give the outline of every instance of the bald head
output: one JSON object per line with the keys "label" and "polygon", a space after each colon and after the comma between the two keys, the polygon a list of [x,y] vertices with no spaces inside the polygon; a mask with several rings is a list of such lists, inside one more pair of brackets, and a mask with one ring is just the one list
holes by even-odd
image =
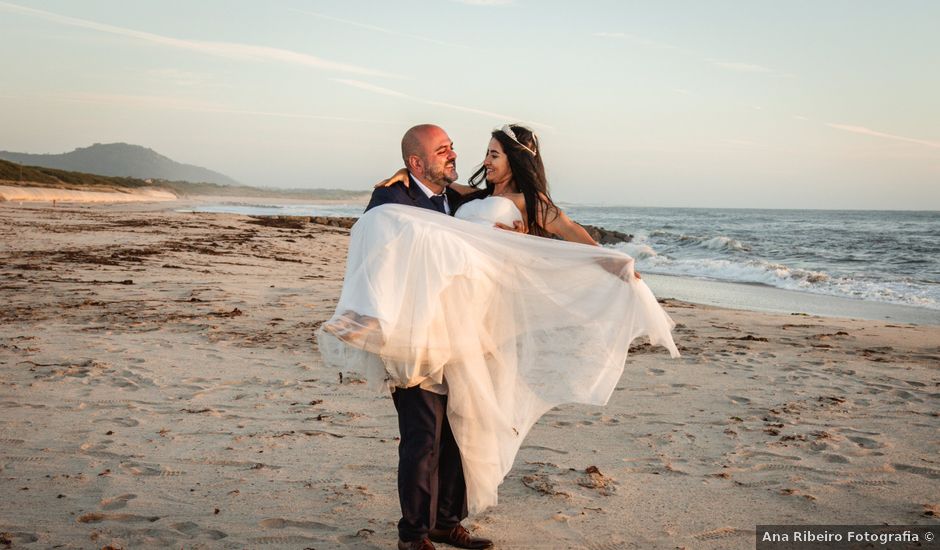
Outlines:
{"label": "bald head", "polygon": [[446,132],[438,126],[431,124],[422,124],[410,128],[404,135],[401,142],[402,157],[407,169],[427,185],[435,187],[445,187],[457,180],[456,165],[456,154],[453,149],[453,144]]}
{"label": "bald head", "polygon": [[409,157],[413,155],[423,157],[426,153],[424,144],[428,142],[433,134],[437,132],[445,132],[440,127],[430,124],[422,124],[414,126],[405,132],[401,142],[402,157],[407,167],[409,163]]}

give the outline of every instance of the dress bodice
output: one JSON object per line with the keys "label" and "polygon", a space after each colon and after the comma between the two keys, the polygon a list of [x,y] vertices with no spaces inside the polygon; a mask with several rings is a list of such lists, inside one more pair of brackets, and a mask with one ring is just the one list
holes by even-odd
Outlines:
{"label": "dress bodice", "polygon": [[506,197],[493,195],[480,199],[475,199],[461,205],[455,214],[456,218],[487,225],[492,225],[498,222],[510,226],[516,221],[522,221],[521,213],[513,201]]}

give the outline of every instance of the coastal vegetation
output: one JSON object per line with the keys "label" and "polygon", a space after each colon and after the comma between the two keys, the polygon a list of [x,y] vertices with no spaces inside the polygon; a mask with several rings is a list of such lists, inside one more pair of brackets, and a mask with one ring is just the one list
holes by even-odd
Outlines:
{"label": "coastal vegetation", "polygon": [[180,197],[198,196],[260,197],[320,200],[335,199],[355,199],[367,195],[369,191],[355,191],[336,189],[288,189],[264,188],[240,185],[230,185],[206,182],[171,181],[158,179],[146,179],[101,175],[35,166],[27,166],[8,161],[0,160],[0,185],[49,188],[88,191],[120,192],[124,193],[143,188],[154,188],[168,191]]}

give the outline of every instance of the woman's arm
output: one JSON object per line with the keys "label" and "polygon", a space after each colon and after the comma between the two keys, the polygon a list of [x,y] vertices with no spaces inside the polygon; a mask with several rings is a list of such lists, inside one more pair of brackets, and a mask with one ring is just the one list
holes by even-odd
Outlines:
{"label": "woman's arm", "polygon": [[582,226],[572,220],[560,209],[552,205],[542,208],[547,203],[541,203],[538,210],[542,227],[549,232],[558,236],[567,241],[576,242],[596,246],[600,246]]}
{"label": "woman's arm", "polygon": [[[407,169],[403,168],[397,171],[389,178],[381,181],[373,187],[375,188],[388,187],[400,182],[407,187],[410,187],[410,180]],[[479,190],[478,189],[465,185],[457,183],[451,183],[448,187],[455,190],[462,196]]]}
{"label": "woman's arm", "polygon": [[[550,204],[545,210],[540,205],[539,212],[544,228],[548,231],[559,236],[567,241],[576,242],[596,246],[600,246],[582,226],[572,220],[560,209]],[[624,265],[610,265],[601,261],[602,266],[615,275],[622,278],[624,274]],[[632,270],[636,279],[641,279],[640,272]]]}

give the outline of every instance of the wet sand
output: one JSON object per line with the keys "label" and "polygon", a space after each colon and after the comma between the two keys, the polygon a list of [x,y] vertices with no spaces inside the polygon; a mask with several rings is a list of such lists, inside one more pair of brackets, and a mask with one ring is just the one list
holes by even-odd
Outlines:
{"label": "wet sand", "polygon": [[[0,547],[394,548],[398,508],[395,484],[397,425],[391,399],[370,395],[355,377],[323,369],[317,353],[313,331],[331,314],[341,289],[348,230],[313,224],[266,225],[238,215],[173,213],[165,205],[49,205],[0,203],[0,492]],[[499,548],[753,548],[756,524],[938,523],[940,510],[940,326],[728,310],[665,299],[684,358],[672,361],[664,351],[636,342],[617,390],[606,408],[568,405],[553,410],[533,429],[501,489],[499,505],[465,522],[475,533],[495,539]]]}

